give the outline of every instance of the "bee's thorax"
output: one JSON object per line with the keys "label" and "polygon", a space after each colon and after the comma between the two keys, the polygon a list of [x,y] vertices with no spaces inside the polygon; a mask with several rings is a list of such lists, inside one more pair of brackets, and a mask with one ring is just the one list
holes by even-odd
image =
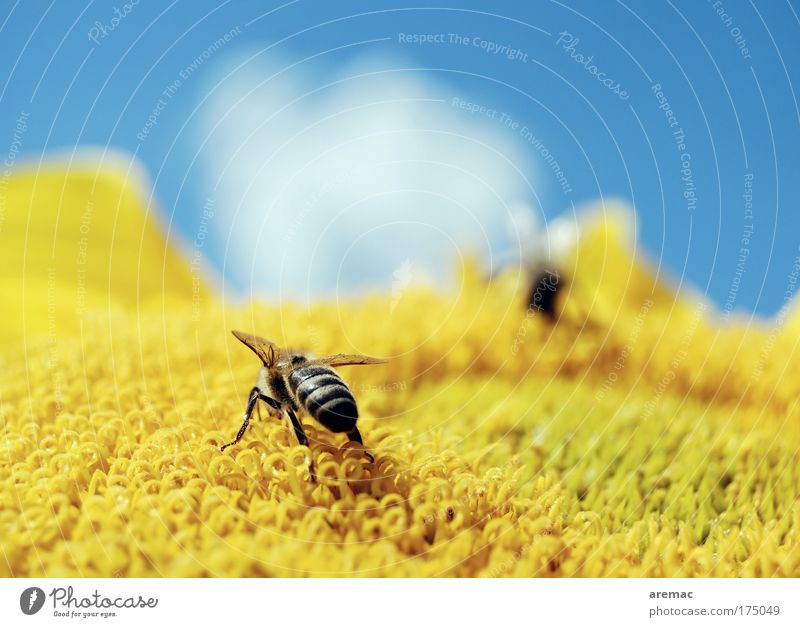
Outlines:
{"label": "bee's thorax", "polygon": [[265,367],[259,370],[259,374],[256,386],[265,394],[287,407],[298,410],[299,406],[294,400],[286,384],[284,376],[276,369],[269,369]]}

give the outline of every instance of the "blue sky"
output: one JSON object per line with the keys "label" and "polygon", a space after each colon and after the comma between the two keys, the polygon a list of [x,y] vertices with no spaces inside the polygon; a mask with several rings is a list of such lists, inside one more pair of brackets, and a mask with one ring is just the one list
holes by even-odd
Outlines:
{"label": "blue sky", "polygon": [[[622,199],[635,207],[639,244],[658,267],[676,281],[708,295],[721,308],[772,315],[783,305],[787,282],[800,245],[799,106],[796,97],[800,43],[797,8],[791,2],[618,2],[454,3],[446,10],[437,3],[366,2],[141,2],[135,3],[5,3],[1,14],[4,60],[0,68],[0,140],[11,146],[19,116],[27,113],[27,129],[18,144],[20,162],[85,146],[127,151],[140,159],[155,186],[157,202],[172,233],[191,246],[201,228],[211,232],[203,251],[208,263],[233,291],[291,294],[298,281],[309,295],[326,294],[326,286],[391,285],[393,270],[409,259],[424,277],[467,248],[490,252],[495,263],[509,243],[508,215],[525,207],[543,223],[594,200]],[[746,233],[747,262],[737,268]],[[278,234],[277,254],[266,250]],[[731,286],[742,280],[731,303]]]}

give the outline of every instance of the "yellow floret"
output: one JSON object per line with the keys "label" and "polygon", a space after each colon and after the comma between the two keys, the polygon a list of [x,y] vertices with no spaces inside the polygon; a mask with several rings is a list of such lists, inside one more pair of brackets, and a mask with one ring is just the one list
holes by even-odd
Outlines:
{"label": "yellow floret", "polygon": [[[797,412],[800,321],[786,310],[773,321],[719,323],[708,305],[659,283],[625,236],[626,214],[597,215],[563,263],[564,286],[557,324],[525,309],[527,278],[515,269],[488,283],[476,270],[465,267],[455,295],[421,289],[310,306],[261,303],[223,307],[166,242],[140,203],[148,194],[114,171],[51,172],[12,176],[0,249],[22,274],[6,276],[2,288],[11,321],[1,338],[3,374],[0,390],[0,576],[800,576],[799,434]],[[263,410],[239,445],[220,453],[219,446],[234,436],[259,363],[229,332],[235,327],[266,336],[280,344],[310,348],[316,353],[357,352],[392,358],[388,364],[341,369],[359,403],[359,425],[375,464],[357,447],[303,416],[312,450],[299,446],[287,424]],[[75,264],[86,246],[92,268],[79,276]],[[81,219],[91,205],[91,230],[81,244]],[[309,482],[309,454],[316,462],[318,483]],[[77,302],[78,276],[90,298]]]}

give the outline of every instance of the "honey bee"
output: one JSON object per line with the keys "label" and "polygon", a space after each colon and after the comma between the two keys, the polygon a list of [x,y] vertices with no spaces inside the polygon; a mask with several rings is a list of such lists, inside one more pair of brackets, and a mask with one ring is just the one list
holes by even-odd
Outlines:
{"label": "honey bee", "polygon": [[563,290],[563,282],[561,275],[557,269],[550,269],[550,265],[539,268],[533,269],[531,273],[532,278],[528,294],[527,305],[528,311],[538,310],[551,321],[556,321],[558,314],[557,308],[559,295]]}
{"label": "honey bee", "polygon": [[[222,451],[240,441],[246,432],[251,416],[258,401],[262,401],[281,414],[288,416],[300,444],[308,447],[308,438],[296,413],[303,410],[333,433],[346,433],[349,440],[363,445],[363,438],[357,427],[358,411],[352,392],[333,367],[349,365],[383,364],[385,360],[357,354],[340,354],[319,358],[312,358],[300,353],[278,348],[273,342],[257,336],[233,330],[233,335],[253,351],[261,360],[263,364],[259,371],[256,385],[250,391],[242,425],[234,440],[222,446]],[[310,467],[312,481],[316,480],[312,460]],[[374,462],[373,456],[365,450],[366,456]]]}
{"label": "honey bee", "polygon": [[523,266],[528,278],[528,287],[525,304],[528,312],[539,312],[552,322],[556,321],[559,315],[559,301],[566,288],[566,280],[562,271],[564,254],[577,242],[578,225],[576,221],[567,217],[560,217],[551,221],[545,226],[540,225],[532,212],[521,208],[514,212],[511,221],[514,235],[521,243],[521,254],[518,262]]}

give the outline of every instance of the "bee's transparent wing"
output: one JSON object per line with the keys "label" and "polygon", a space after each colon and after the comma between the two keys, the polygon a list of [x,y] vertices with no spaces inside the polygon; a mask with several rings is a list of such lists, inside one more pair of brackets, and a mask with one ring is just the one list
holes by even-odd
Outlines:
{"label": "bee's transparent wing", "polygon": [[327,357],[317,358],[311,361],[331,366],[360,365],[374,365],[386,363],[386,360],[358,354],[338,354]]}
{"label": "bee's transparent wing", "polygon": [[278,350],[275,344],[261,337],[235,330],[232,330],[233,335],[252,350],[262,361],[266,366],[270,367],[274,364],[276,354]]}

